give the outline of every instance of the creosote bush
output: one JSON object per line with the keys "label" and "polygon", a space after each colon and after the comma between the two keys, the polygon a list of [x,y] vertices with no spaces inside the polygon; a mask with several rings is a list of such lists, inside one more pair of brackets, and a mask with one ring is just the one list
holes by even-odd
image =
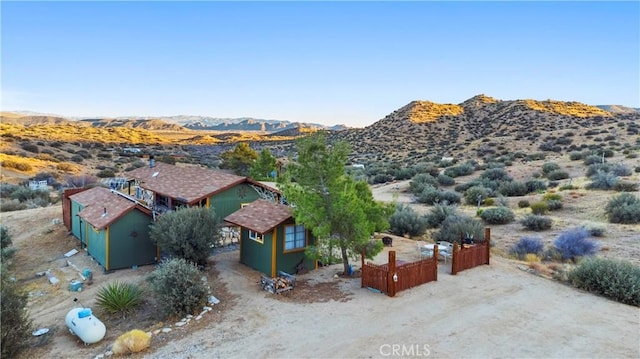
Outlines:
{"label": "creosote bush", "polygon": [[634,265],[628,262],[613,259],[599,258],[594,258],[581,261],[577,267],[569,273],[569,281],[576,287],[611,298],[622,303],[636,306],[640,306],[640,267]]}
{"label": "creosote bush", "polygon": [[533,215],[542,215],[548,212],[549,208],[547,202],[543,201],[539,201],[531,204],[530,207]]}
{"label": "creosote bush", "polygon": [[595,241],[589,239],[589,232],[585,229],[581,227],[571,229],[561,233],[554,242],[554,246],[558,251],[562,259],[576,261],[577,258],[587,256],[594,255],[599,249],[599,244]]}
{"label": "creosote bush", "polygon": [[494,207],[485,209],[479,216],[486,222],[490,224],[506,224],[511,222],[515,219],[513,212],[507,207],[500,206],[498,207]]}
{"label": "creosote bush", "polygon": [[515,255],[518,259],[523,260],[527,254],[533,254],[537,256],[541,255],[543,251],[544,247],[542,240],[538,237],[522,237],[517,243],[512,246],[510,250],[510,254]]}
{"label": "creosote bush", "polygon": [[609,222],[614,223],[632,224],[636,223],[640,223],[640,199],[631,193],[624,192],[610,199],[605,208],[605,212],[608,216]]}
{"label": "creosote bush", "polygon": [[401,236],[407,235],[412,236],[423,234],[428,226],[428,219],[418,214],[414,209],[407,205],[403,204],[399,204],[396,209],[396,211],[389,219],[389,223],[390,227],[389,231],[393,234]]}
{"label": "creosote bush", "polygon": [[201,274],[196,265],[193,263],[181,258],[174,258],[169,260],[161,262],[157,269],[150,273],[147,279],[151,286],[153,293],[162,309],[165,314],[169,316],[174,315],[180,316],[188,314],[192,314],[199,310],[206,302],[208,291],[206,284],[201,279]]}
{"label": "creosote bush", "polygon": [[526,228],[530,230],[537,231],[541,231],[550,229],[552,225],[552,221],[551,218],[541,215],[532,214],[527,216],[521,220],[521,224]]}
{"label": "creosote bush", "polygon": [[446,241],[452,243],[456,242],[460,243],[461,237],[460,239],[461,234],[467,234],[473,238],[475,242],[484,242],[484,228],[483,223],[471,217],[464,215],[457,214],[448,217],[441,223],[440,230],[434,234],[434,239],[437,241]]}

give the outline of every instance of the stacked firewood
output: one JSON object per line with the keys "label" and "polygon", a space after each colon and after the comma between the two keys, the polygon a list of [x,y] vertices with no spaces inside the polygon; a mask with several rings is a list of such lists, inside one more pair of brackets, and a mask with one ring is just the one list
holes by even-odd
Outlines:
{"label": "stacked firewood", "polygon": [[274,285],[276,289],[276,290],[288,288],[292,286],[292,284],[290,280],[284,277],[278,277],[274,278]]}

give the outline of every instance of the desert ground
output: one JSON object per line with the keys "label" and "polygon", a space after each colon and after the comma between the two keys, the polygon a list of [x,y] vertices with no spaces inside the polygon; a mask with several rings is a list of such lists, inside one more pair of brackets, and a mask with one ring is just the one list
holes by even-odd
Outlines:
{"label": "desert ground", "polygon": [[[293,291],[277,296],[259,289],[259,273],[239,263],[237,251],[223,251],[212,256],[205,274],[214,294],[221,302],[201,319],[179,328],[172,326],[180,318],[162,319],[153,311],[137,316],[135,321],[121,318],[108,318],[107,335],[101,342],[86,347],[66,330],[64,316],[74,306],[73,297],[88,308],[94,305],[96,292],[103,284],[117,280],[141,282],[154,266],[115,271],[106,275],[83,251],[66,259],[63,254],[80,246],[60,223],[62,216],[60,204],[50,207],[2,213],[0,219],[10,228],[15,246],[19,248],[15,268],[17,277],[31,293],[28,308],[36,326],[52,329],[41,344],[23,353],[23,358],[94,358],[107,352],[116,337],[128,330],[136,328],[151,332],[167,327],[174,328],[171,332],[154,334],[150,350],[130,357],[137,358],[302,358],[376,358],[404,356],[446,358],[516,357],[521,358],[640,358],[640,312],[637,308],[578,290],[531,271],[526,263],[510,259],[504,253],[524,233],[518,224],[492,227],[493,255],[490,264],[450,276],[450,263],[440,262],[438,280],[400,293],[393,298],[360,287],[360,278],[336,277],[342,268],[341,264],[324,267],[298,277],[298,284]],[[626,259],[638,264],[640,259],[640,225],[608,227],[600,255]],[[568,223],[579,224],[586,220],[607,223],[596,210],[600,194],[590,191],[591,200],[572,201],[572,196],[565,196],[565,208],[553,219],[558,225],[543,235],[547,243]],[[417,260],[415,240],[394,236],[394,246],[386,249],[373,260],[384,264],[390,250],[395,250],[399,260]],[[373,187],[376,199],[411,203],[406,191],[408,181]],[[79,277],[75,268],[90,268],[94,274],[93,284],[84,286],[81,292],[68,292],[66,283]],[[35,274],[49,269],[62,282],[54,287],[43,277]],[[416,211],[427,212],[427,207],[415,205]]]}

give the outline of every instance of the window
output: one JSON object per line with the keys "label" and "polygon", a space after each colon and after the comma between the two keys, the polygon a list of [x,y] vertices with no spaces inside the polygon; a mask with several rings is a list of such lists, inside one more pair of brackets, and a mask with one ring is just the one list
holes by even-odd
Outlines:
{"label": "window", "polygon": [[285,251],[287,251],[305,248],[306,244],[306,231],[303,225],[299,225],[285,226]]}
{"label": "window", "polygon": [[250,230],[248,230],[248,234],[249,238],[257,242],[262,243],[263,243],[263,236],[260,234],[254,231]]}

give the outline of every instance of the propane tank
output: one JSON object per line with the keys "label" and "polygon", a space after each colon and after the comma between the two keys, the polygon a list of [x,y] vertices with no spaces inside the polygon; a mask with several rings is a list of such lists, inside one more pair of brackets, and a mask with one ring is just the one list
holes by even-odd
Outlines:
{"label": "propane tank", "polygon": [[106,333],[106,327],[100,320],[93,315],[90,308],[73,308],[66,314],[65,321],[67,326],[72,334],[77,336],[86,344],[91,344],[96,343],[103,339]]}

